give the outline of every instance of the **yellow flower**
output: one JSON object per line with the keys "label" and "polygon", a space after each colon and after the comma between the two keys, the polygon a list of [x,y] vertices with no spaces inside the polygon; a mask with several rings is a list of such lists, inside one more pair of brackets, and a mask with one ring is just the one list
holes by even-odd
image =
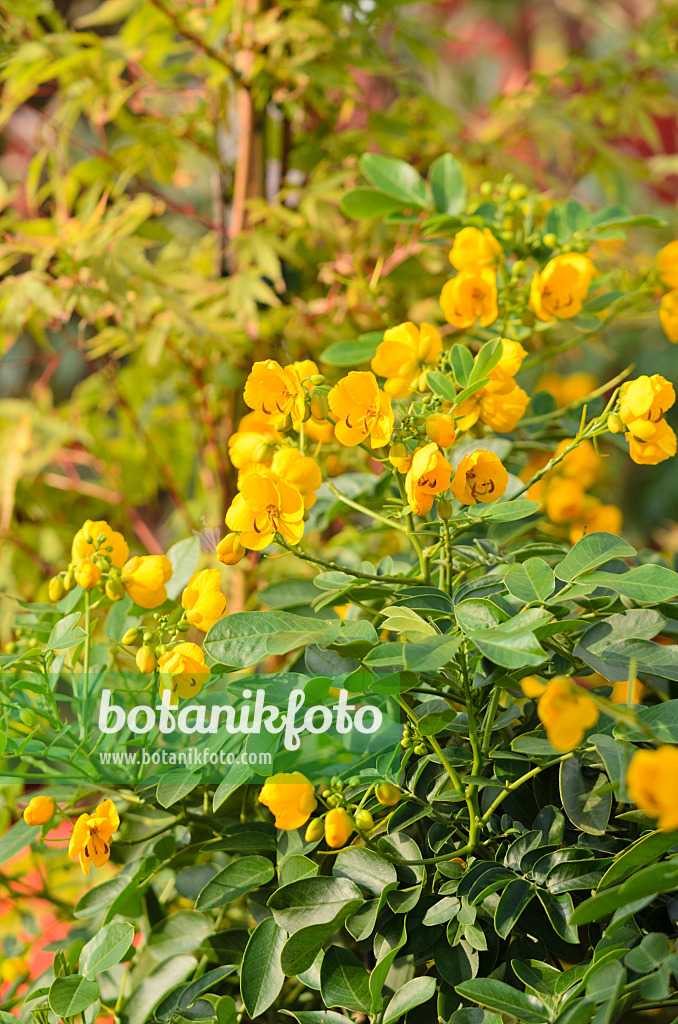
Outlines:
{"label": "yellow flower", "polygon": [[270,468],[283,481],[296,487],[303,497],[304,506],[307,510],[313,507],[317,500],[315,492],[322,486],[322,476],[320,467],[313,457],[304,456],[298,448],[285,447],[275,453]]}
{"label": "yellow flower", "polygon": [[407,474],[405,483],[408,501],[413,512],[418,515],[424,515],[432,509],[434,495],[444,492],[449,487],[452,469],[449,463],[444,457],[435,443],[432,442],[414,452],[411,468]]}
{"label": "yellow flower", "polygon": [[247,405],[271,423],[281,423],[289,414],[293,420],[302,420],[304,415],[305,393],[297,372],[293,367],[282,368],[277,361],[268,359],[255,363],[246,381],[244,391],[244,399]]}
{"label": "yellow flower", "polygon": [[75,823],[67,854],[72,860],[78,856],[83,873],[88,877],[92,863],[96,869],[109,860],[111,838],[119,827],[120,821],[116,808],[112,801],[108,799],[98,805],[93,815],[86,813],[81,814]]}
{"label": "yellow flower", "polygon": [[168,558],[164,556],[135,556],[128,560],[123,567],[121,580],[125,589],[133,601],[138,605],[146,609],[153,609],[159,607],[167,598],[167,593],[164,584],[168,582],[172,575],[172,566]]}
{"label": "yellow flower", "polygon": [[304,502],[301,494],[296,487],[279,479],[276,475],[263,470],[259,472],[248,474],[242,482],[240,493],[236,495],[226,515],[226,524],[230,530],[240,534],[240,543],[246,548],[252,550],[262,550],[270,544],[278,532],[289,544],[297,544],[303,535]]}
{"label": "yellow flower", "polygon": [[630,432],[625,435],[626,439],[629,443],[629,453],[632,460],[638,464],[655,465],[675,455],[677,449],[676,434],[663,418],[655,425],[654,434],[651,440],[641,440],[633,436]]}
{"label": "yellow flower", "polygon": [[[106,521],[93,521],[87,520],[73,538],[72,547],[72,560],[76,561],[87,558],[98,552],[110,557],[112,565],[119,568],[123,566],[129,555],[128,545],[121,534],[113,530]],[[102,542],[98,542],[98,537],[102,537]],[[91,538],[88,542],[87,538]]]}
{"label": "yellow flower", "polygon": [[91,589],[98,583],[101,577],[101,570],[90,558],[84,558],[77,562],[74,568],[74,574],[76,583],[84,589]]}
{"label": "yellow flower", "polygon": [[488,228],[481,230],[470,226],[462,229],[455,235],[452,248],[449,255],[449,260],[458,271],[473,270],[479,268],[488,267],[496,269],[503,257],[502,249],[499,243]]}
{"label": "yellow flower", "polygon": [[627,771],[626,780],[628,792],[631,799],[643,812],[658,819],[657,824],[660,829],[671,831],[678,830],[678,748],[674,746],[664,745],[654,750],[638,750],[634,755]]}
{"label": "yellow flower", "polygon": [[530,295],[530,306],[540,320],[549,322],[560,319],[568,319],[579,313],[589,289],[590,283],[596,271],[592,262],[587,256],[575,253],[567,253],[555,257],[548,262],[541,273],[535,273],[532,279]]}
{"label": "yellow flower", "polygon": [[419,329],[410,321],[384,331],[384,339],[379,345],[371,363],[371,367],[374,373],[387,378],[383,389],[387,394],[400,398],[405,397],[415,390],[422,391],[426,388],[426,368],[436,367],[442,348],[442,341],[436,328],[424,322]]}
{"label": "yellow flower", "polygon": [[336,418],[335,435],[338,441],[345,446],[352,447],[369,438],[372,449],[385,445],[389,442],[393,430],[394,416],[389,396],[379,389],[376,378],[373,373],[366,371],[352,371],[332,388],[329,394],[330,409]]}
{"label": "yellow flower", "polygon": [[678,288],[666,293],[662,299],[659,312],[660,321],[666,335],[671,342],[678,342]]}
{"label": "yellow flower", "polygon": [[496,454],[490,450],[479,449],[463,457],[457,468],[452,483],[452,492],[462,504],[471,505],[491,502],[504,495],[508,482],[508,473]]}
{"label": "yellow flower", "polygon": [[327,814],[324,819],[325,829],[325,839],[328,846],[335,849],[345,845],[354,830],[354,824],[352,819],[348,813],[344,808],[333,808]]}
{"label": "yellow flower", "polygon": [[508,394],[516,387],[514,377],[518,372],[527,353],[523,346],[519,343],[502,337],[502,352],[499,362],[490,372],[490,380],[483,390],[499,394]]}
{"label": "yellow flower", "polygon": [[555,372],[544,374],[537,383],[535,391],[547,391],[552,394],[558,407],[562,407],[576,401],[592,392],[597,387],[597,379],[591,374],[582,371],[563,376]]}
{"label": "yellow flower", "polygon": [[172,695],[172,704],[178,704],[178,698],[190,698],[199,693],[210,674],[209,670],[204,661],[204,653],[198,645],[190,642],[182,642],[160,656],[158,663],[160,694],[169,689]]}
{"label": "yellow flower", "polygon": [[282,440],[280,433],[269,421],[262,418],[256,413],[252,412],[244,416],[239,423],[238,430],[232,434],[228,441],[229,451],[229,458],[233,466],[239,469],[252,463],[263,464],[270,463],[276,444]]}
{"label": "yellow flower", "polygon": [[548,484],[545,501],[546,512],[550,520],[554,523],[565,523],[579,518],[583,514],[585,499],[584,487],[578,481],[558,476],[554,476]]}
{"label": "yellow flower", "polygon": [[242,544],[237,534],[231,533],[223,538],[219,543],[216,550],[217,558],[222,564],[229,565],[235,565],[239,563],[246,554],[246,549]]}
{"label": "yellow flower", "polygon": [[301,773],[296,771],[291,773],[278,773],[268,778],[257,799],[274,814],[276,827],[283,830],[291,830],[300,828],[306,823],[317,806],[313,784]]}
{"label": "yellow flower", "polygon": [[[572,451],[568,453],[554,469],[553,473],[576,481],[584,488],[588,488],[597,480],[601,473],[603,465],[602,460],[591,441],[584,439]],[[559,444],[553,457],[558,456],[572,443],[573,438],[565,438]]]}
{"label": "yellow flower", "polygon": [[510,390],[500,393],[495,393],[490,390],[489,386],[480,392],[478,400],[479,415],[483,422],[496,432],[505,433],[512,431],[523,415],[530,400],[526,392],[516,384]]}
{"label": "yellow flower", "polygon": [[440,303],[447,321],[454,326],[464,329],[478,323],[482,326],[490,326],[498,317],[496,277],[494,271],[487,268],[478,269],[459,272],[456,277],[446,282],[441,292]]}
{"label": "yellow flower", "polygon": [[655,374],[650,377],[645,375],[627,383],[622,387],[619,414],[629,433],[642,440],[653,440],[657,426],[664,414],[675,403],[675,391],[673,385],[660,374]]}
{"label": "yellow flower", "polygon": [[35,796],[28,804],[23,813],[24,821],[31,826],[37,826],[45,824],[51,820],[55,811],[55,803],[52,798],[44,796]]}
{"label": "yellow flower", "polygon": [[157,663],[157,658],[155,652],[151,646],[147,644],[143,644],[137,651],[135,659],[137,667],[142,674],[150,674],[155,670]]}
{"label": "yellow flower", "polygon": [[571,543],[575,544],[581,537],[588,533],[602,532],[620,535],[623,523],[623,517],[621,511],[617,506],[610,504],[602,504],[592,497],[587,496],[581,516],[570,528],[569,535]]}
{"label": "yellow flower", "polygon": [[391,447],[389,451],[389,461],[399,473],[406,474],[411,467],[413,457],[408,451],[404,443],[398,442]]}
{"label": "yellow flower", "polygon": [[451,416],[443,414],[432,414],[427,418],[425,426],[426,433],[428,437],[442,448],[448,448],[454,443],[456,436],[454,421]]}
{"label": "yellow flower", "polygon": [[595,725],[599,717],[598,709],[594,701],[583,688],[577,686],[569,676],[559,675],[544,685],[536,676],[524,677],[521,681],[521,686],[526,696],[538,699],[537,708],[538,717],[545,727],[549,741],[557,750],[566,751],[573,749],[581,742],[587,730]]}
{"label": "yellow flower", "polygon": [[659,250],[655,258],[655,265],[657,273],[661,281],[670,289],[678,289],[678,240],[674,240]]}
{"label": "yellow flower", "polygon": [[202,570],[193,574],[182,594],[182,604],[186,612],[186,617],[191,624],[206,633],[224,614],[226,599],[221,592],[221,576],[219,570],[215,568]]}

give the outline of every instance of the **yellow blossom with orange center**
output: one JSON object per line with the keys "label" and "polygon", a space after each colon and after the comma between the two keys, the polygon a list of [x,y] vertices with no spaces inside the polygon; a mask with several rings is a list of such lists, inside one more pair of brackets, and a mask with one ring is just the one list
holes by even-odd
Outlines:
{"label": "yellow blossom with orange center", "polygon": [[643,465],[655,465],[675,456],[677,448],[677,439],[674,431],[663,418],[655,426],[653,437],[648,440],[642,440],[629,433],[624,436],[629,443],[629,453],[631,458],[635,463]]}
{"label": "yellow blossom with orange center", "polygon": [[283,368],[277,361],[271,359],[255,362],[245,384],[244,399],[247,405],[265,419],[274,424],[282,423],[289,414],[294,422],[303,420],[306,395],[297,371],[293,366]]}
{"label": "yellow blossom with orange center", "polygon": [[558,675],[547,683],[542,682],[535,676],[524,677],[521,681],[521,687],[525,695],[531,698],[537,698],[537,713],[540,720],[545,727],[549,741],[559,751],[568,751],[579,745],[584,737],[586,730],[593,727],[599,719],[598,707],[586,690],[576,685],[570,676]]}
{"label": "yellow blossom with orange center", "polygon": [[86,520],[82,527],[78,530],[73,539],[71,557],[76,562],[82,559],[87,559],[96,553],[106,555],[110,558],[112,566],[121,568],[129,556],[129,548],[121,533],[113,530],[106,521],[96,521]]}
{"label": "yellow blossom with orange center", "polygon": [[361,371],[352,371],[329,391],[329,406],[336,420],[335,427],[335,436],[340,443],[349,447],[355,446],[368,439],[373,449],[388,444],[393,430],[394,418],[390,397],[379,389],[375,375],[371,372]]}
{"label": "yellow blossom with orange center", "polygon": [[530,293],[530,306],[540,320],[548,322],[556,320],[572,318],[580,312],[596,270],[594,265],[588,256],[576,253],[566,253],[555,257],[549,261],[541,272],[533,275]]}
{"label": "yellow blossom with orange center", "polygon": [[119,827],[120,823],[119,815],[112,801],[108,799],[99,804],[93,814],[85,813],[81,814],[75,823],[68,850],[68,856],[72,859],[78,858],[84,875],[88,876],[92,865],[96,868],[100,867],[110,859],[110,846],[112,837]]}
{"label": "yellow blossom with orange center", "polygon": [[311,509],[316,502],[316,492],[322,484],[322,474],[318,464],[314,458],[303,455],[299,448],[285,447],[276,452],[271,463],[271,471],[276,474],[281,480],[296,487],[302,495],[305,509]]}
{"label": "yellow blossom with orange center", "polygon": [[644,813],[657,819],[658,828],[669,831],[678,830],[678,746],[663,745],[654,750],[637,750],[633,757],[627,770],[626,781],[629,797]]}
{"label": "yellow blossom with orange center", "polygon": [[497,285],[495,272],[488,268],[480,268],[473,270],[462,271],[444,284],[440,298],[440,303],[447,322],[458,328],[465,329],[477,324],[487,326],[495,322],[498,316],[497,297]]}
{"label": "yellow blossom with orange center", "polygon": [[371,367],[374,373],[387,378],[383,389],[389,395],[399,398],[405,397],[414,391],[423,391],[426,387],[426,369],[435,368],[442,349],[442,341],[436,328],[424,322],[419,329],[413,322],[406,322],[385,331],[383,341],[378,345],[376,353],[371,362]]}
{"label": "yellow blossom with orange center", "polygon": [[172,577],[172,564],[166,556],[149,555],[151,556],[135,556],[128,560],[123,567],[121,581],[127,593],[136,604],[146,609],[153,609],[158,607],[167,600],[167,593],[165,585]]}
{"label": "yellow blossom with orange center", "polygon": [[659,373],[651,376],[644,375],[622,386],[620,398],[619,416],[630,434],[637,439],[649,441],[654,439],[666,412],[675,402],[675,391],[673,385]]}
{"label": "yellow blossom with orange center", "polygon": [[407,474],[405,484],[408,501],[413,512],[418,515],[424,515],[430,511],[433,504],[434,496],[447,490],[450,484],[452,468],[435,443],[432,442],[414,452],[412,464]]}
{"label": "yellow blossom with orange center", "polygon": [[205,569],[192,575],[182,594],[182,604],[185,610],[187,619],[191,624],[206,633],[224,614],[226,603],[226,599],[221,590],[221,575],[218,569]]}
{"label": "yellow blossom with orange center", "polygon": [[171,692],[171,704],[178,705],[178,698],[189,699],[199,693],[210,674],[210,668],[205,664],[203,651],[197,644],[183,641],[161,655],[158,661],[159,681],[159,688],[161,695],[166,691]]}
{"label": "yellow blossom with orange center", "polygon": [[492,502],[504,494],[508,483],[508,474],[500,459],[494,452],[482,448],[464,456],[457,468],[452,481],[451,488],[454,495],[462,504],[469,505]]}
{"label": "yellow blossom with orange center", "polygon": [[300,491],[293,485],[285,482],[268,470],[248,474],[242,482],[240,493],[236,495],[226,515],[226,524],[231,531],[240,535],[240,543],[246,548],[252,550],[262,550],[270,544],[278,532],[289,544],[297,544],[303,535],[304,502]]}
{"label": "yellow blossom with orange center", "polygon": [[462,229],[454,236],[453,245],[449,255],[449,260],[456,269],[460,271],[472,270],[478,268],[497,268],[503,258],[503,252],[500,244],[488,228],[481,230],[475,227],[469,226]]}
{"label": "yellow blossom with orange center", "polygon": [[278,773],[268,778],[257,799],[274,814],[276,827],[283,830],[291,830],[300,828],[306,823],[317,806],[313,784],[301,773],[296,771],[291,773]]}

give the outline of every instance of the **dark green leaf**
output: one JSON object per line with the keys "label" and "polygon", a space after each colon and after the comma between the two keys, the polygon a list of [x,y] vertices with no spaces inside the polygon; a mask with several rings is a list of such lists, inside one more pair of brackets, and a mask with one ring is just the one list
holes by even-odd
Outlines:
{"label": "dark green leaf", "polygon": [[210,879],[198,895],[196,902],[196,910],[209,910],[231,902],[248,892],[270,881],[274,874],[274,867],[270,860],[262,856],[245,856],[233,861]]}
{"label": "dark green leaf", "polygon": [[254,1019],[266,1011],[276,999],[286,979],[280,964],[282,950],[287,936],[271,916],[262,920],[253,932],[244,953],[241,974],[241,995],[249,1018]]}

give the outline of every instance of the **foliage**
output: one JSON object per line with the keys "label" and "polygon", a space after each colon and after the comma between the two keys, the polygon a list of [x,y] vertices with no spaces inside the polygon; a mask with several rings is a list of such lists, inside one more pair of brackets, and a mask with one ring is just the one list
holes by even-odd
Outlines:
{"label": "foliage", "polygon": [[[675,437],[665,418],[676,393],[660,372],[632,378],[630,368],[565,400],[533,387],[530,369],[600,333],[600,327],[653,309],[660,282],[668,286],[670,247],[653,270],[629,271],[620,246],[627,232],[659,225],[616,206],[591,211],[571,198],[560,203],[511,179],[473,191],[450,154],[435,160],[426,178],[402,160],[367,153],[359,162],[367,181],[341,198],[347,214],[401,223],[438,269],[448,254],[455,270],[439,296],[447,325],[400,323],[324,351],[330,382],[312,361],[257,359],[242,390],[250,411],[229,439],[239,485],[225,515],[229,532],[215,549],[223,570],[204,565],[196,538],[185,538],[163,556],[135,556],[107,522],[85,522],[49,587],[52,604],[23,603],[11,649],[2,654],[2,734],[9,782],[49,780],[28,810],[0,839],[3,860],[50,840],[51,813],[79,818],[67,831],[70,857],[101,874],[76,902],[71,930],[49,969],[19,996],[20,974],[4,997],[7,1008],[29,1008],[41,1021],[112,1014],[125,1023],[259,1019],[276,1009],[303,1024],[339,1024],[358,1012],[384,1024],[404,1018],[497,1024],[503,1013],[527,1024],[606,1022],[678,1001],[675,929],[677,790],[678,575],[658,554],[627,543],[614,510],[593,495],[606,452],[653,467],[675,454]],[[380,708],[383,728],[367,738],[336,732],[325,745],[307,716],[298,747],[279,731],[198,730],[187,725],[189,714],[224,703],[240,712],[257,688],[279,717],[297,693],[330,719],[349,697],[354,709]],[[230,752],[229,768],[161,766],[135,758],[141,750],[180,752],[180,736],[136,727],[132,709],[161,693],[167,716],[183,720],[191,751]],[[226,615],[213,574],[223,571],[226,585],[242,567],[269,580],[244,610]],[[112,690],[121,716],[116,733],[94,726],[94,710]]]}

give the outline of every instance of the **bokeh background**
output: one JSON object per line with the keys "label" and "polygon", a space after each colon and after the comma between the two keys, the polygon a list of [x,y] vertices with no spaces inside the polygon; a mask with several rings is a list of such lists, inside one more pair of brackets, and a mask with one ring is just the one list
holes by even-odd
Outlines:
{"label": "bokeh background", "polygon": [[[129,538],[134,553],[159,552],[192,531],[219,530],[236,484],[226,441],[243,413],[242,384],[254,358],[321,358],[325,346],[410,319],[435,318],[444,269],[439,253],[406,246],[406,226],[346,219],[338,207],[343,192],[361,182],[356,161],[366,149],[405,158],[424,172],[436,156],[451,151],[462,163],[470,188],[511,173],[517,181],[597,207],[616,202],[666,219],[666,231],[634,231],[624,253],[641,271],[675,234],[678,191],[678,3],[653,0],[447,0],[433,4],[389,0],[8,0],[1,0],[0,207],[0,591],[29,600],[45,599],[48,576],[67,562],[71,536],[86,518],[105,519]],[[675,553],[678,549],[678,476],[671,462],[643,468],[613,459],[599,495],[623,506],[628,539]],[[639,371],[678,377],[678,346],[668,343],[652,308],[571,350],[550,368],[563,374],[585,370],[602,382],[633,361]],[[242,606],[235,572],[229,602]],[[5,630],[14,604],[5,602]],[[379,265],[379,287],[369,287]]]}

